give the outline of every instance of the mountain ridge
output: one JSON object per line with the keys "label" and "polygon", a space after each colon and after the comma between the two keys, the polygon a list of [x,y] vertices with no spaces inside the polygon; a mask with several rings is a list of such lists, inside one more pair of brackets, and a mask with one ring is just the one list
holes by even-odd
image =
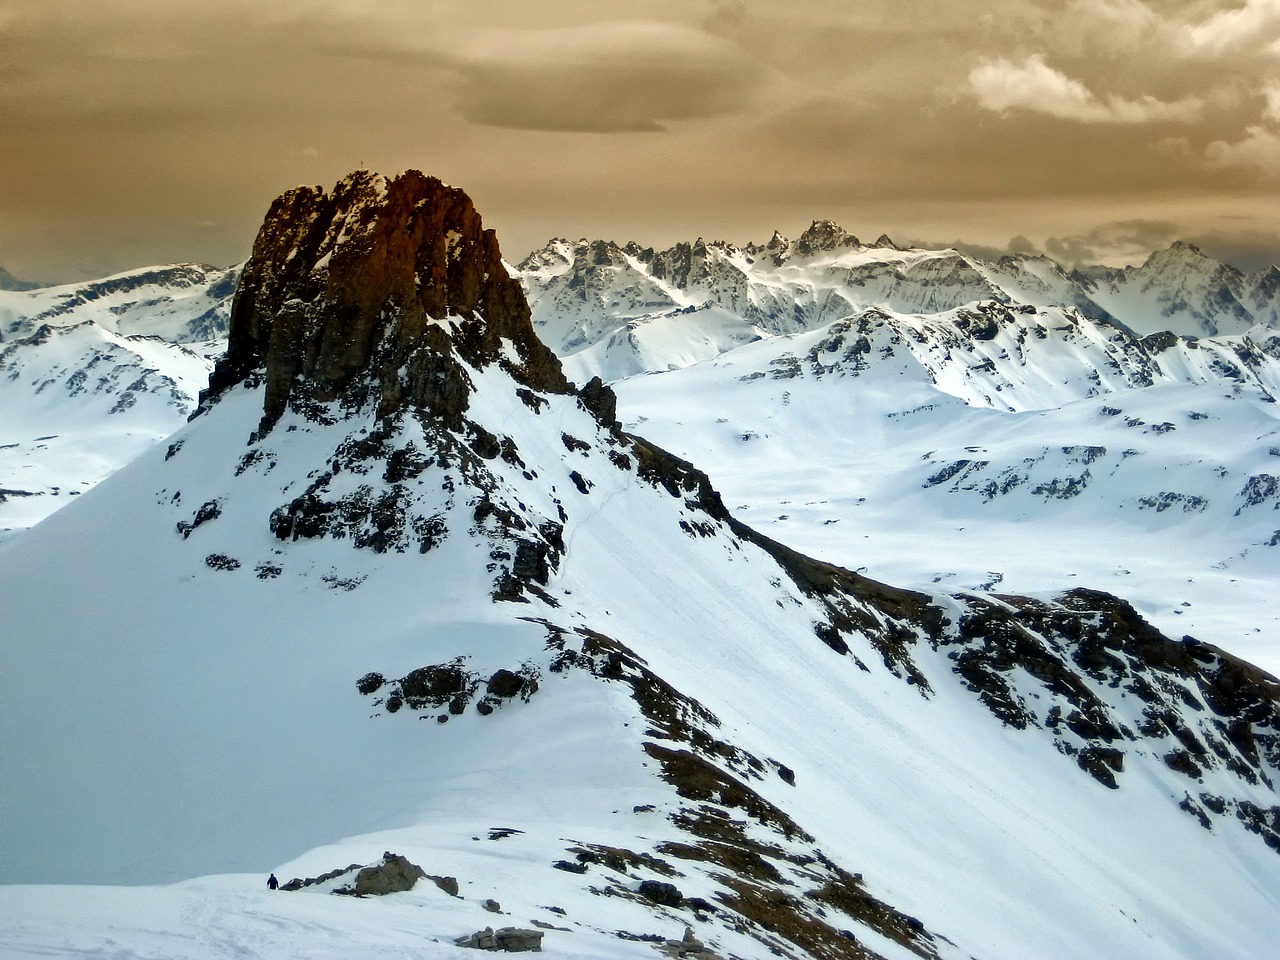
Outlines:
{"label": "mountain ridge", "polygon": [[[1237,335],[1259,325],[1275,326],[1277,278],[1272,270],[1248,275],[1204,257],[1196,247],[1180,241],[1136,267],[1067,271],[1044,255],[1012,254],[990,262],[955,251],[902,248],[885,236],[866,246],[831,221],[816,221],[795,243],[776,233],[767,245],[699,241],[659,251],[632,243],[554,240],[511,268],[526,286],[539,332],[564,358],[585,352],[628,330],[643,335],[645,325],[670,312],[690,313],[683,323],[697,329],[699,314],[724,310],[740,327],[735,339],[703,352],[702,360],[755,335],[782,335],[812,328],[872,308],[921,315],[953,310],[984,300],[1049,309],[1073,309],[1091,320],[1116,326],[1138,337],[1169,331],[1185,337]],[[687,362],[674,357],[663,367],[641,361],[638,369],[662,369]]]}

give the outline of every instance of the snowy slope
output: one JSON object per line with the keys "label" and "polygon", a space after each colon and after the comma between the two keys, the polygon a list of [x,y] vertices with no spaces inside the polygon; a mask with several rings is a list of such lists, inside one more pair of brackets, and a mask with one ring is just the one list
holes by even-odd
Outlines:
{"label": "snowy slope", "polygon": [[739,517],[802,549],[893,582],[1040,593],[1086,584],[1117,590],[1168,633],[1205,636],[1274,671],[1280,670],[1280,623],[1274,609],[1273,588],[1280,571],[1276,478],[1280,446],[1275,335],[1262,329],[1245,338],[1143,340],[1062,312],[1024,312],[992,304],[950,315],[912,318],[874,312],[806,334],[759,343],[684,370],[633,378],[615,384],[626,424],[705,466]]}
{"label": "snowy slope", "polygon": [[193,265],[178,265],[131,272],[86,284],[16,291],[0,290],[0,490],[0,538],[25,529],[129,461],[182,424],[194,408],[198,392],[206,385],[213,357],[223,352],[232,295],[240,272]]}
{"label": "snowy slope", "polygon": [[[720,957],[1256,957],[1280,934],[1275,778],[1280,771],[1280,702],[1275,681],[1209,646],[1165,640],[1116,599],[1083,590],[1051,600],[897,589],[806,558],[738,523],[697,470],[614,426],[611,393],[597,382],[574,392],[539,344],[466,197],[414,173],[389,181],[357,173],[326,193],[296,190],[273,205],[233,313],[231,345],[199,417],[24,536],[1,545],[0,754],[12,786],[0,794],[0,870],[11,881],[163,882],[217,872],[225,875],[146,889],[0,887],[0,950],[16,955],[332,956],[377,951],[455,956],[447,941],[488,924],[550,922],[543,952],[565,956],[653,956],[652,938],[678,938],[687,922]],[[300,878],[379,858],[388,849],[460,882],[458,899],[428,885],[379,901],[258,890],[267,871]],[[889,391],[919,361],[905,356],[858,377]],[[682,896],[664,907],[641,894],[643,880],[674,883]],[[366,300],[372,263],[385,296]]]}
{"label": "snowy slope", "polygon": [[197,394],[205,385],[212,365],[205,357],[157,337],[120,336],[88,320],[71,326],[42,325],[28,336],[0,343],[0,521],[0,534],[27,528],[125,464],[178,427],[195,407]]}

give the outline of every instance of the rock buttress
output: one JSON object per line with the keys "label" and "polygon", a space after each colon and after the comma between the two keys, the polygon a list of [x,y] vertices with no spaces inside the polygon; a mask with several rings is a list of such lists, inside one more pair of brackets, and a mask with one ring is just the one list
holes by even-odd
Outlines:
{"label": "rock buttress", "polygon": [[459,359],[477,370],[498,361],[519,381],[538,391],[562,393],[570,390],[556,357],[535,336],[523,290],[505,269],[494,232],[486,229],[467,194],[413,170],[389,180],[364,170],[343,178],[329,195],[318,187],[298,187],[274,201],[257,237],[233,304],[228,352],[218,363],[201,401],[203,407],[227,389],[255,375],[265,382],[263,431],[269,429],[292,401],[325,403],[337,400],[354,407],[374,401],[383,417],[407,406],[454,422],[466,410],[471,386]]}

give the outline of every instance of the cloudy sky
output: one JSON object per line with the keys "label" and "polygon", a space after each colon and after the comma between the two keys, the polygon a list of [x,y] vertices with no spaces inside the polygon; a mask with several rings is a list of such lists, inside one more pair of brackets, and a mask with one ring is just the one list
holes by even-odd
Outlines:
{"label": "cloudy sky", "polygon": [[525,0],[198,0],[0,0],[0,264],[19,276],[53,281],[97,276],[134,266],[189,259],[226,264],[245,258],[270,199],[297,183],[331,184],[361,164],[387,173],[414,166],[467,190],[513,260],[553,236],[591,236],[661,245],[684,239],[766,240],[774,228],[794,237],[814,218],[833,218],[861,237],[1048,252],[1066,262],[1130,262],[1180,237],[1246,269],[1280,259],[1280,0],[674,0]]}

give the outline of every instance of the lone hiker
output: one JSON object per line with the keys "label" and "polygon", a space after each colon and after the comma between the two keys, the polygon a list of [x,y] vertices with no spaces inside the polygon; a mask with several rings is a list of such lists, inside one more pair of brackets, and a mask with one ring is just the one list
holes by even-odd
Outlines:
{"label": "lone hiker", "polygon": [[275,890],[279,887],[278,881],[273,872],[269,877],[267,881],[267,885],[270,890]]}

